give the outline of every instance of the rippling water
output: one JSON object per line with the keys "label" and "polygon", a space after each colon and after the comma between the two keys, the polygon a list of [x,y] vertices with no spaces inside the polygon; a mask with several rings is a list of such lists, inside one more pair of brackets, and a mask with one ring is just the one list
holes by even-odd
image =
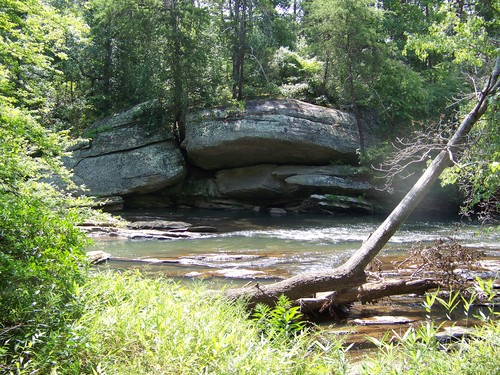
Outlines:
{"label": "rippling water", "polygon": [[[265,214],[193,210],[178,211],[144,211],[126,212],[124,216],[130,220],[160,219],[185,221],[197,225],[208,225],[216,227],[220,232],[214,234],[202,235],[193,239],[181,239],[169,241],[141,240],[98,240],[93,248],[106,251],[114,257],[131,259],[157,258],[171,261],[171,263],[148,265],[148,270],[176,277],[186,276],[225,277],[222,271],[233,270],[248,270],[246,278],[256,272],[255,277],[285,277],[305,271],[328,269],[339,265],[349,257],[381,222],[384,218],[312,215],[300,214],[295,215],[273,216]],[[442,221],[414,221],[404,225],[391,240],[380,255],[401,255],[417,242],[430,243],[440,238],[452,237],[467,245],[482,248],[496,255],[500,254],[500,231],[497,226],[484,227],[474,224],[450,220]],[[137,266],[127,262],[110,262],[111,267],[128,268]]]}

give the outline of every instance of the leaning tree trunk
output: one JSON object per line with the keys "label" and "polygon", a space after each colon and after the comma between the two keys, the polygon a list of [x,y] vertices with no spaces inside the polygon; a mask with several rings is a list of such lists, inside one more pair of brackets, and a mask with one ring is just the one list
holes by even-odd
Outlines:
{"label": "leaning tree trunk", "polygon": [[293,300],[308,297],[318,292],[334,291],[361,285],[366,279],[365,268],[373,259],[418,205],[441,174],[443,170],[452,163],[450,156],[460,145],[475,124],[485,112],[488,106],[488,98],[498,91],[500,70],[500,56],[496,61],[494,70],[483,90],[478,95],[478,102],[461,123],[459,127],[444,149],[438,155],[413,187],[386,219],[369,237],[351,258],[342,265],[330,271],[313,272],[303,274],[269,285],[256,284],[242,288],[228,290],[226,294],[230,298],[245,298],[250,305],[261,302],[271,305],[282,294]]}

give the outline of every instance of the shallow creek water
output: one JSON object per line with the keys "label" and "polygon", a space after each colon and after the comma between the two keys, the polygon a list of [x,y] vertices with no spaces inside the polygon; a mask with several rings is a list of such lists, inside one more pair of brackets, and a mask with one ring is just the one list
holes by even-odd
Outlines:
{"label": "shallow creek water", "polygon": [[[173,261],[169,263],[138,265],[133,263],[113,261],[109,263],[109,267],[124,268],[146,267],[148,272],[159,272],[169,277],[198,276],[226,282],[228,278],[236,281],[241,274],[243,279],[254,272],[253,277],[273,279],[292,276],[302,272],[332,268],[342,263],[354,252],[383,219],[365,216],[335,216],[295,214],[275,216],[267,214],[248,212],[231,212],[200,210],[151,210],[147,211],[127,211],[122,215],[129,221],[159,219],[163,220],[182,221],[195,225],[211,226],[217,229],[217,233],[192,234],[192,238],[165,241],[116,239],[112,237],[97,239],[91,250],[102,250],[111,254],[113,258],[132,259],[155,258]],[[409,248],[419,242],[430,243],[440,238],[452,237],[467,245],[482,248],[491,254],[500,254],[500,231],[492,227],[485,228],[471,223],[464,223],[454,220],[413,220],[406,224],[394,235],[379,257],[392,257],[403,256]],[[246,277],[244,272],[233,272],[234,277],[224,277],[220,270],[249,270]]]}
{"label": "shallow creek water", "polygon": [[[204,280],[217,286],[229,284],[241,285],[255,279],[265,283],[307,271],[329,269],[341,264],[353,253],[384,218],[363,216],[335,216],[295,214],[275,216],[268,214],[249,212],[233,212],[198,210],[150,210],[146,211],[127,211],[122,214],[128,221],[157,220],[183,221],[195,225],[216,227],[217,233],[193,234],[193,238],[163,241],[151,240],[127,240],[110,237],[97,239],[91,250],[103,250],[122,261],[113,260],[99,268],[128,269],[138,268],[147,273],[160,274],[189,282],[193,280]],[[379,256],[386,266],[392,267],[406,258],[407,251],[418,242],[429,244],[440,238],[453,237],[463,244],[484,250],[488,258],[500,259],[500,231],[497,226],[483,227],[477,224],[450,219],[433,220],[413,219],[403,226],[386,246]],[[410,325],[425,318],[425,312],[422,307],[422,297],[390,297],[374,305],[354,305],[347,321],[330,331],[336,335],[345,333],[357,349],[367,347],[366,335],[379,337],[388,330],[403,331]],[[356,320],[374,316],[400,317],[404,323],[367,325],[356,323]],[[156,258],[169,261],[165,263],[142,263],[131,260]]]}

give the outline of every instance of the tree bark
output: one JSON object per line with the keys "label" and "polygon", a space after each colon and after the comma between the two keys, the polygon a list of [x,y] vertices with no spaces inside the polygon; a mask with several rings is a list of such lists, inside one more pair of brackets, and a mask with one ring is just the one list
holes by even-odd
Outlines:
{"label": "tree bark", "polygon": [[234,28],[233,62],[233,77],[232,98],[238,100],[242,100],[243,96],[244,66],[244,62],[246,43],[246,27],[247,5],[247,0],[235,0],[233,16]]}
{"label": "tree bark", "polygon": [[365,267],[370,263],[418,205],[441,174],[444,169],[452,163],[450,156],[461,144],[465,137],[488,108],[488,99],[499,89],[500,59],[498,56],[494,70],[484,88],[478,95],[478,102],[461,123],[454,135],[413,187],[386,219],[368,238],[351,258],[342,265],[332,270],[323,272],[306,273],[269,285],[255,285],[227,291],[227,296],[232,299],[243,298],[251,305],[258,303],[273,304],[282,293],[292,300],[296,300],[313,295],[318,292],[333,291],[339,291],[362,285],[366,279]]}
{"label": "tree bark", "polygon": [[364,303],[380,299],[387,296],[400,295],[414,293],[420,294],[430,289],[436,288],[438,285],[435,281],[425,279],[411,280],[389,279],[387,280],[362,284],[357,287],[346,288],[333,292],[329,295],[317,298],[300,298],[297,302],[301,308],[301,312],[321,311],[327,309],[331,306],[345,305],[353,303],[358,301]]}

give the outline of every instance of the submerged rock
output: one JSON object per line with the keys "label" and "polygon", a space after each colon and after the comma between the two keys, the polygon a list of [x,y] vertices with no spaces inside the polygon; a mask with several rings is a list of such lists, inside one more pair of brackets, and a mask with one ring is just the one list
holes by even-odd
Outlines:
{"label": "submerged rock", "polygon": [[86,254],[87,258],[91,264],[95,264],[94,265],[106,262],[107,260],[111,258],[111,254],[108,253],[100,250],[95,250],[97,251],[88,251]]}
{"label": "submerged rock", "polygon": [[138,221],[132,222],[127,224],[127,227],[131,229],[151,229],[170,230],[177,229],[188,230],[191,225],[190,223],[177,221],[155,220],[149,221]]}

